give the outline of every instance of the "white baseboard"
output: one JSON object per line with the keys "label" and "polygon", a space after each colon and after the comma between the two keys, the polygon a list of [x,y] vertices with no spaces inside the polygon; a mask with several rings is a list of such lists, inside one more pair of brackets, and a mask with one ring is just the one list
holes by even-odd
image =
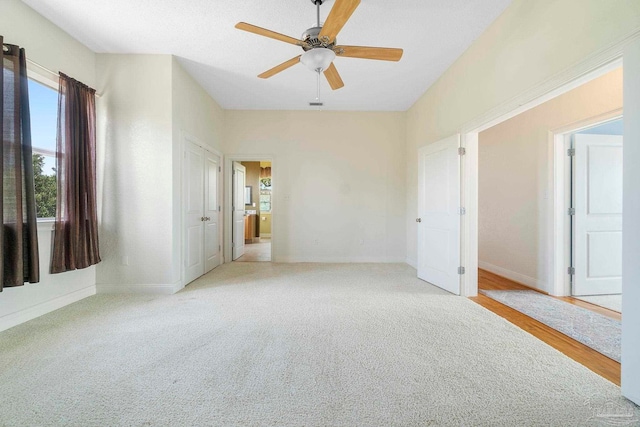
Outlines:
{"label": "white baseboard", "polygon": [[385,257],[326,257],[304,256],[279,256],[274,262],[287,263],[405,263],[405,259],[401,258]]}
{"label": "white baseboard", "polygon": [[118,293],[141,294],[170,295],[175,293],[184,288],[184,284],[180,281],[173,284],[97,284],[96,286],[98,294],[111,294]]}
{"label": "white baseboard", "polygon": [[501,276],[514,281],[536,289],[540,290],[544,292],[548,292],[548,290],[545,282],[539,280],[504,268],[482,261],[478,261],[478,267],[482,269]]}
{"label": "white baseboard", "polygon": [[0,317],[0,332],[41,316],[83,299],[96,294],[96,286],[93,285],[86,288],[75,291],[66,295],[61,296],[51,300],[23,310]]}

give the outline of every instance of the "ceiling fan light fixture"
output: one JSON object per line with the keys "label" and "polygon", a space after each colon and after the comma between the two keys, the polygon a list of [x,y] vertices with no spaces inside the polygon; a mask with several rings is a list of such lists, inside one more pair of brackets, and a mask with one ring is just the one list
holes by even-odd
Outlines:
{"label": "ceiling fan light fixture", "polygon": [[333,50],[326,48],[315,48],[305,52],[300,58],[300,62],[312,71],[318,72],[319,71],[323,71],[327,69],[335,58],[337,56]]}

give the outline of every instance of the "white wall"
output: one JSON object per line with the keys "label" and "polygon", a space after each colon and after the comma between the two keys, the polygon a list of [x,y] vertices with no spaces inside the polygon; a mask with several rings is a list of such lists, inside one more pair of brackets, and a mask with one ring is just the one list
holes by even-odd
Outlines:
{"label": "white wall", "polygon": [[181,288],[182,229],[180,216],[182,140],[184,134],[194,137],[204,145],[212,149],[221,150],[223,110],[182,68],[175,58],[169,55],[129,55],[97,54],[97,69],[100,113],[98,119],[99,158],[103,159],[99,169],[101,200],[99,204],[101,215],[100,239],[103,262],[97,268],[98,292],[132,292],[171,293]]}
{"label": "white wall", "polygon": [[406,222],[408,260],[413,263],[416,257],[417,169],[417,152],[418,148],[456,133],[466,124],[532,89],[603,49],[637,31],[640,27],[640,2],[633,0],[606,1],[598,0],[515,0],[505,11],[412,107],[407,113],[407,209]]}
{"label": "white wall", "polygon": [[174,266],[173,201],[172,70],[172,57],[168,55],[131,55],[97,54],[97,90],[102,95],[98,102],[99,110],[97,125],[100,163],[98,173],[100,181],[99,192],[102,196],[98,205],[101,215],[100,240],[103,262],[97,266],[97,282],[99,292],[123,290],[142,291],[150,289],[172,292],[180,277]]}
{"label": "white wall", "polygon": [[225,111],[225,153],[229,155],[273,155],[273,184],[275,199],[273,205],[273,245],[275,261],[354,262],[360,261],[401,262],[405,260],[404,219],[405,211],[404,158],[405,120],[403,113],[308,112],[271,111]]}
{"label": "white wall", "polygon": [[625,396],[640,405],[640,240],[640,169],[638,165],[640,161],[640,41],[636,41],[624,51],[625,74],[624,79],[624,109],[625,113],[624,128],[624,152],[623,167],[624,171],[623,198],[624,205],[623,210],[623,297],[622,342],[622,391]]}
{"label": "white wall", "polygon": [[27,57],[42,66],[54,71],[60,71],[88,85],[93,87],[96,81],[95,70],[95,53],[48,20],[19,0],[2,0],[2,14],[0,14],[0,32],[4,37],[4,43],[16,44],[25,48]]}
{"label": "white wall", "polygon": [[[27,58],[49,69],[61,71],[91,86],[95,86],[95,54],[46,19],[18,0],[3,0],[0,18],[0,32],[4,37],[4,42],[18,45],[26,49]],[[38,225],[38,239],[40,255],[40,283],[5,289],[0,295],[0,331],[8,328],[95,293],[96,267],[53,275],[49,274],[51,237],[51,223]],[[50,77],[46,72],[45,77]]]}
{"label": "white wall", "polygon": [[553,204],[553,189],[550,182],[549,131],[622,108],[622,69],[620,68],[485,131],[479,134],[479,267],[551,293],[552,276],[549,245],[553,244],[553,223],[549,221],[549,210]]}

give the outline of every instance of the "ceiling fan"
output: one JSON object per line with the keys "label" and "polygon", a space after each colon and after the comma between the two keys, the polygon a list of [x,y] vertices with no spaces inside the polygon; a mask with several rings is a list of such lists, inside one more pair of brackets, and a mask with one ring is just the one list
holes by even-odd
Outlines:
{"label": "ceiling fan", "polygon": [[399,61],[403,53],[403,49],[391,48],[371,47],[340,45],[336,45],[336,37],[360,3],[360,0],[336,0],[323,26],[320,23],[320,6],[327,0],[310,0],[317,7],[317,26],[308,29],[303,33],[302,38],[298,39],[243,22],[238,23],[235,28],[302,47],[304,53],[280,64],[273,68],[257,76],[266,79],[293,66],[300,62],[319,75],[322,71],[333,90],[341,88],[344,84],[333,62],[336,56],[389,61]]}

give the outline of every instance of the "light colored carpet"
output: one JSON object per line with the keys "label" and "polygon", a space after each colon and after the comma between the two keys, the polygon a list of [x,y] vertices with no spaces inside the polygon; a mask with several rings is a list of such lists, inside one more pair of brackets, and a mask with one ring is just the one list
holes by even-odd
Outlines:
{"label": "light colored carpet", "polygon": [[622,310],[622,294],[616,294],[614,295],[605,295],[583,296],[574,296],[574,298],[582,300],[589,303],[615,311],[621,314]]}
{"label": "light colored carpet", "polygon": [[601,425],[614,415],[616,420],[640,420],[640,410],[620,396],[619,388],[472,301],[451,295],[415,278],[415,271],[406,265],[230,263],[222,266],[175,295],[162,297],[99,295],[0,333],[0,424],[6,426],[423,426],[435,425],[502,426],[574,426]]}

